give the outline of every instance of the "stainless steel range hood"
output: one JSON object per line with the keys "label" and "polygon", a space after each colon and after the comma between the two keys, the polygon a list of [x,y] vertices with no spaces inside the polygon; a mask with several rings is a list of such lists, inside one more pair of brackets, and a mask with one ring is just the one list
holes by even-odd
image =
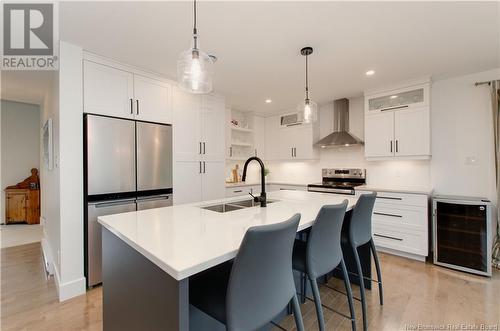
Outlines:
{"label": "stainless steel range hood", "polygon": [[317,142],[315,146],[323,148],[346,146],[358,145],[362,145],[363,141],[351,133],[349,131],[349,100],[345,98],[341,99],[334,100],[334,131],[330,134]]}

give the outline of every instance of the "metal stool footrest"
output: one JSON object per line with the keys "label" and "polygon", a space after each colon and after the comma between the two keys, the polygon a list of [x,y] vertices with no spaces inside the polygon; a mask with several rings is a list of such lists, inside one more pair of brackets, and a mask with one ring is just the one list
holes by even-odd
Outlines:
{"label": "metal stool footrest", "polygon": [[[321,306],[326,309],[346,318],[352,321],[356,320],[350,316],[347,315],[332,308],[328,306],[321,303]],[[314,302],[314,299],[310,298],[306,295],[303,296],[303,297],[312,302]],[[301,294],[299,293],[299,295],[303,295]]]}

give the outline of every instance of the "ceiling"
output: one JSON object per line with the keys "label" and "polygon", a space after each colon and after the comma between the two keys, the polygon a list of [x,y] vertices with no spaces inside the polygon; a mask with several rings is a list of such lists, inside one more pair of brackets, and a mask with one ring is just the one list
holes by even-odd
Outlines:
{"label": "ceiling", "polygon": [[[214,2],[202,1],[198,6],[198,24],[201,49],[218,57],[216,65],[215,90],[225,95],[229,105],[236,109],[267,113],[294,107],[304,96],[304,60],[299,51],[304,46],[313,46],[314,52],[310,57],[310,86],[312,99],[320,104],[336,98],[361,95],[364,90],[426,76],[443,77],[500,67],[500,2],[494,2],[268,2]],[[60,2],[60,39],[82,46],[87,50],[175,78],[177,58],[180,52],[190,47],[192,24],[192,2]],[[369,78],[364,73],[371,69],[377,72]],[[274,101],[270,105],[264,102],[268,97]]]}
{"label": "ceiling", "polygon": [[1,79],[0,98],[4,100],[8,100],[33,104],[43,105],[45,97],[49,92],[52,85],[51,83],[55,76],[55,71],[2,71],[0,75]]}

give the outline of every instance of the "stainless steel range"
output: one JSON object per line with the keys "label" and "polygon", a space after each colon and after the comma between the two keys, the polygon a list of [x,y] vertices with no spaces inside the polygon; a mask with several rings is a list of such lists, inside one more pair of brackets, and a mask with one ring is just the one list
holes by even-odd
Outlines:
{"label": "stainless steel range", "polygon": [[322,169],[322,183],[316,184],[308,184],[308,191],[315,192],[354,195],[356,186],[364,185],[366,182],[366,169],[337,169]]}

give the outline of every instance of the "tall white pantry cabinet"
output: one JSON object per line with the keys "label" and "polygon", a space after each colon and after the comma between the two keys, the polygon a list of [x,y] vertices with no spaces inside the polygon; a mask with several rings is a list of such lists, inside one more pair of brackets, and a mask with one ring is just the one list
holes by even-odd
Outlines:
{"label": "tall white pantry cabinet", "polygon": [[197,95],[187,93],[174,86],[173,93],[174,124],[173,129],[174,153],[174,204],[178,204],[224,198],[225,192],[225,99],[217,95]]}

